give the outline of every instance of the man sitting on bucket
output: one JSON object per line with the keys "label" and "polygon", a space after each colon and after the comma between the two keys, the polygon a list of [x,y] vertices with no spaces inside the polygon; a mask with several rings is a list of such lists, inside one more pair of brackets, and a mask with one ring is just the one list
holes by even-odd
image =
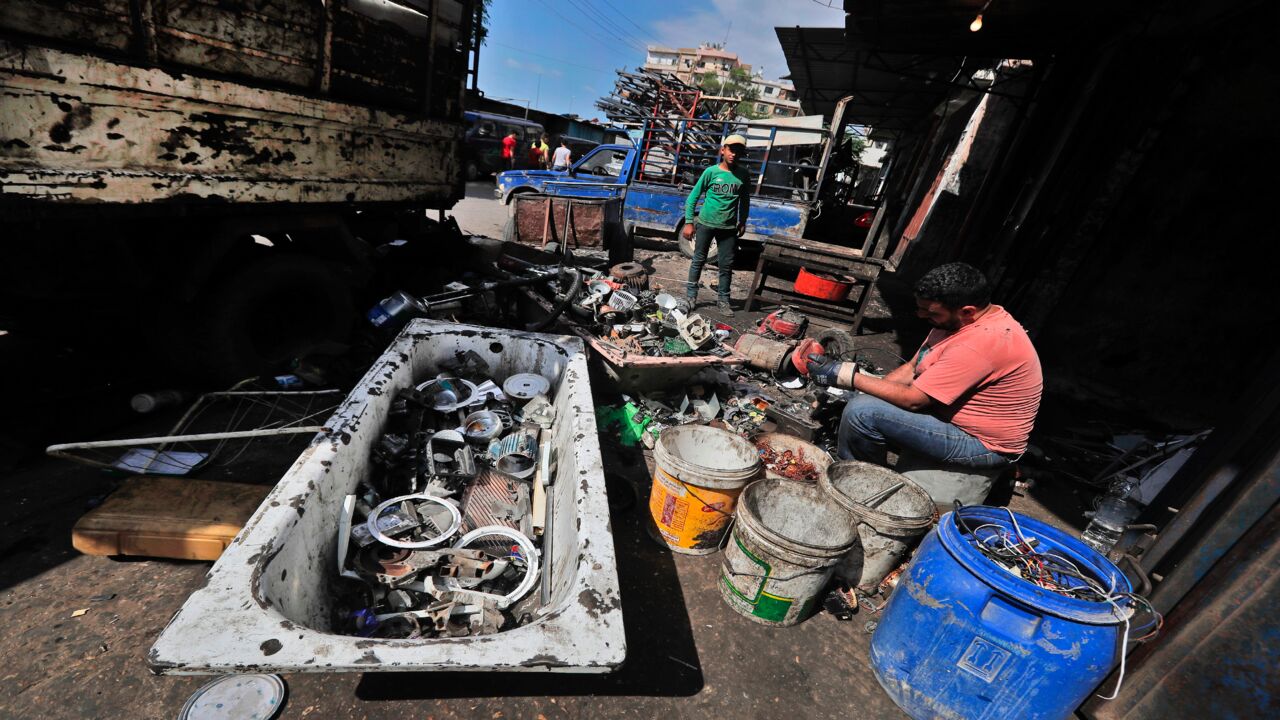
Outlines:
{"label": "man sitting on bucket", "polygon": [[990,287],[982,272],[965,263],[952,263],[930,270],[913,287],[918,316],[934,327],[912,359],[881,378],[857,372],[855,364],[820,355],[809,355],[808,375],[815,383],[858,391],[845,406],[838,433],[838,457],[886,464],[886,446],[981,472],[1006,467],[1024,454],[1043,392],[1040,359],[1025,331],[1003,307],[990,303]]}

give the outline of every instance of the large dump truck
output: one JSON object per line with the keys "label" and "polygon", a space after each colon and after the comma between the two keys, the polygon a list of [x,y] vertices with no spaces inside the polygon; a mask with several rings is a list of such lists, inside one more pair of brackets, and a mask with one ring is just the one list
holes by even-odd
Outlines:
{"label": "large dump truck", "polygon": [[144,340],[159,337],[165,346],[200,348],[189,360],[222,379],[257,371],[348,332],[358,316],[359,290],[370,275],[369,248],[429,226],[428,211],[449,209],[463,194],[463,98],[477,21],[474,0],[0,0],[0,212],[4,237],[0,274],[0,317],[5,329],[49,327],[50,319],[101,317]]}

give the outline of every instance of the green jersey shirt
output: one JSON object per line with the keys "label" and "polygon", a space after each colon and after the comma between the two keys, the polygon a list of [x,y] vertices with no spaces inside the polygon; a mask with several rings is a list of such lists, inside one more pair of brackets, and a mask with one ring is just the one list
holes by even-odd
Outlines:
{"label": "green jersey shirt", "polygon": [[686,202],[685,215],[686,222],[693,223],[698,200],[705,192],[705,198],[701,210],[697,215],[697,220],[700,224],[713,228],[735,228],[746,221],[750,203],[749,176],[746,170],[740,167],[725,171],[717,164],[706,169],[691,190]]}

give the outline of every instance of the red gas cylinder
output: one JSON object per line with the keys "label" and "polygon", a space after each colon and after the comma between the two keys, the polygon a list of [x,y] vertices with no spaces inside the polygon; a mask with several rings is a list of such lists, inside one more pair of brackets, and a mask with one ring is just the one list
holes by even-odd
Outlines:
{"label": "red gas cylinder", "polygon": [[842,301],[846,299],[853,285],[852,279],[838,277],[822,273],[815,273],[801,267],[794,283],[795,292],[804,295],[830,301]]}

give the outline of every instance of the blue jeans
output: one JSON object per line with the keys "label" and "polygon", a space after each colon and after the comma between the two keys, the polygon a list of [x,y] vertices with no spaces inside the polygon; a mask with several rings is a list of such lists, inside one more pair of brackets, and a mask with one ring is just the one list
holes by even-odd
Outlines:
{"label": "blue jeans", "polygon": [[690,264],[686,289],[687,297],[691,300],[696,298],[698,284],[701,272],[706,262],[711,240],[715,239],[718,244],[718,295],[721,302],[729,302],[734,256],[736,247],[737,233],[736,228],[711,228],[696,222],[695,227],[695,239],[694,256]]}
{"label": "blue jeans", "polygon": [[987,448],[977,439],[955,426],[931,415],[909,411],[864,393],[857,393],[846,405],[840,422],[837,452],[841,460],[858,460],[885,465],[887,445],[945,462],[976,469],[1002,468],[1011,464],[1011,458]]}

